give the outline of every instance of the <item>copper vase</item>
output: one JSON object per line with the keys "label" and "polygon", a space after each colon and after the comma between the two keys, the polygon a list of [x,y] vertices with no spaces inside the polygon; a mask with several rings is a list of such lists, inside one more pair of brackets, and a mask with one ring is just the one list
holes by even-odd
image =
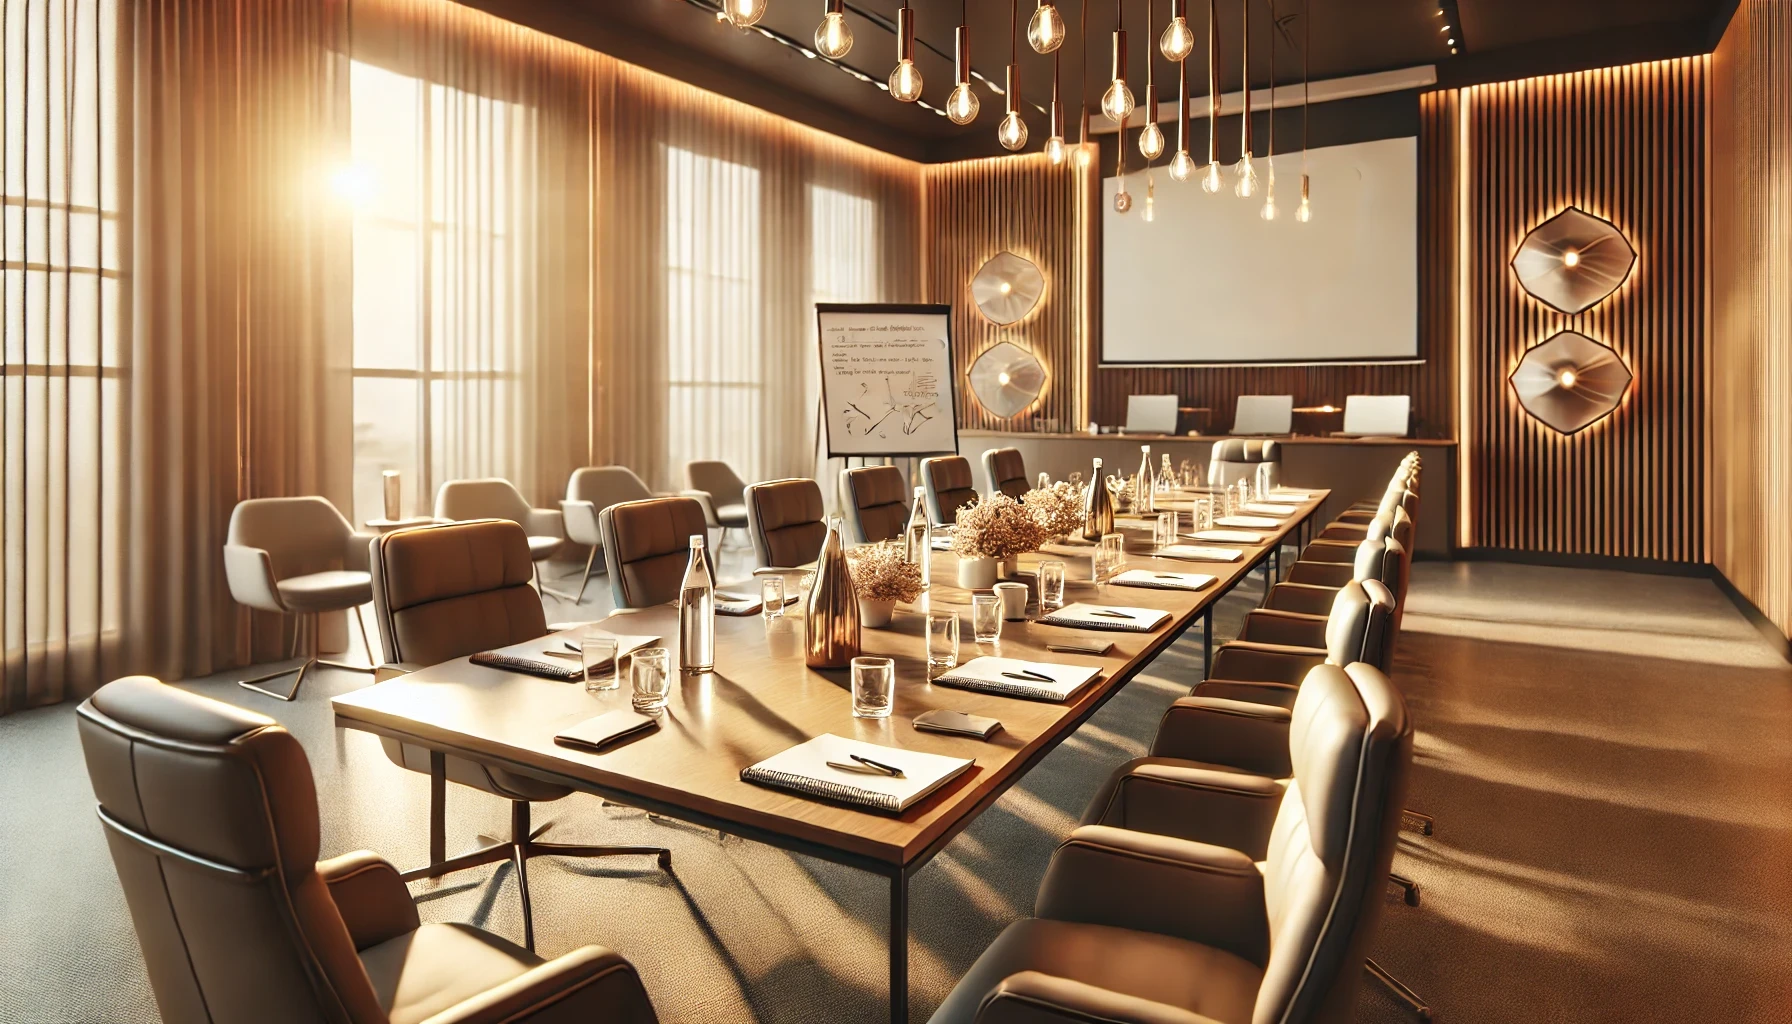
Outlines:
{"label": "copper vase", "polygon": [[842,521],[836,516],[830,523],[828,533],[817,559],[813,582],[805,604],[805,662],[811,668],[846,668],[861,651],[859,608],[841,538]]}

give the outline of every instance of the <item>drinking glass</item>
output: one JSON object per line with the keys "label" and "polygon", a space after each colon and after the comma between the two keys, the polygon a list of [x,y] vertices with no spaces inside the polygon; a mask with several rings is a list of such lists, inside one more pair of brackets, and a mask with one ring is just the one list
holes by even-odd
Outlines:
{"label": "drinking glass", "polygon": [[762,618],[767,621],[784,616],[785,584],[782,576],[766,576],[761,580]]}
{"label": "drinking glass", "polygon": [[635,651],[631,658],[631,672],[633,691],[632,703],[635,710],[646,713],[658,712],[666,706],[669,690],[669,651],[664,648],[646,648]]}
{"label": "drinking glass", "polygon": [[929,667],[951,668],[957,666],[960,637],[960,619],[956,612],[928,614],[927,618],[927,654]]}
{"label": "drinking glass", "polygon": [[1260,463],[1255,470],[1255,490],[1258,498],[1266,497],[1271,491],[1271,463]]}
{"label": "drinking glass", "polygon": [[994,594],[979,594],[972,595],[972,613],[974,641],[978,643],[993,643],[999,640],[1003,622],[1002,605],[999,597]]}
{"label": "drinking glass", "polygon": [[617,689],[620,683],[617,664],[619,645],[617,637],[609,633],[593,629],[584,631],[580,637],[579,645],[584,674],[585,690],[592,692]]}
{"label": "drinking glass", "polygon": [[1038,566],[1039,601],[1042,613],[1059,610],[1064,606],[1065,580],[1066,564],[1060,560],[1042,560]]}
{"label": "drinking glass", "polygon": [[1192,528],[1197,531],[1211,529],[1213,525],[1214,511],[1214,502],[1212,498],[1200,498],[1195,501],[1192,516]]}
{"label": "drinking glass", "polygon": [[1156,519],[1154,526],[1154,548],[1159,551],[1176,543],[1179,523],[1179,513],[1175,511],[1160,512]]}
{"label": "drinking glass", "polygon": [[886,718],[890,716],[893,703],[894,677],[893,661],[890,657],[858,656],[851,659],[852,703],[852,715],[863,718]]}
{"label": "drinking glass", "polygon": [[1102,536],[1097,550],[1096,573],[1097,581],[1105,583],[1120,572],[1125,563],[1124,535],[1120,533],[1110,533]]}

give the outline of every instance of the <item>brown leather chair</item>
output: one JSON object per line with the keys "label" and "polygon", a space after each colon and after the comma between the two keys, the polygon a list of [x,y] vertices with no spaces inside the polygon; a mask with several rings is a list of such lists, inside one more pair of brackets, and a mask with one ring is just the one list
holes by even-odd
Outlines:
{"label": "brown leather chair", "polygon": [[[540,598],[529,585],[533,572],[528,539],[519,525],[507,520],[478,520],[392,532],[372,543],[373,602],[389,668],[410,670],[541,637],[548,632]],[[532,913],[527,884],[527,861],[535,856],[598,857],[635,854],[656,856],[661,867],[669,866],[669,851],[650,847],[615,847],[539,842],[531,824],[531,804],[559,800],[574,792],[568,787],[517,774],[495,764],[433,750],[421,744],[382,737],[383,750],[396,765],[431,776],[430,864],[404,873],[406,882],[505,861],[513,863],[522,902],[525,946],[533,950]],[[451,858],[445,856],[445,784],[451,782],[490,793],[511,801],[511,836],[507,842],[497,842]]]}
{"label": "brown leather chair", "polygon": [[970,463],[964,457],[955,455],[928,458],[921,461],[920,468],[929,515],[935,525],[950,525],[955,523],[958,510],[975,502],[979,496],[974,487]]}
{"label": "brown leather chair", "polygon": [[1285,580],[1274,585],[1262,606],[1268,609],[1317,615],[1328,615],[1337,590],[1353,580],[1379,579],[1392,592],[1397,608],[1403,604],[1407,554],[1404,546],[1390,536],[1379,542],[1366,540],[1358,544],[1355,560],[1351,563],[1297,561],[1290,569]]}
{"label": "brown leather chair", "polygon": [[1023,457],[1018,449],[1008,448],[987,450],[981,455],[985,473],[989,481],[989,494],[1000,493],[1018,500],[1032,488],[1027,475]]}
{"label": "brown leather chair", "polygon": [[1413,520],[1404,508],[1396,508],[1392,517],[1377,515],[1360,534],[1346,538],[1318,538],[1312,541],[1300,552],[1299,559],[1318,562],[1354,563],[1356,548],[1364,540],[1378,540],[1393,536],[1410,552],[1414,525]]}
{"label": "brown leather chair", "polygon": [[903,537],[910,513],[909,489],[902,471],[894,466],[871,466],[846,470],[842,475],[846,518],[854,542],[859,544],[879,542]]}
{"label": "brown leather chair", "polygon": [[[932,1024],[1042,1024],[1049,1021],[1202,1024],[1341,1021],[1352,1019],[1364,956],[1381,910],[1380,890],[1393,856],[1398,813],[1411,761],[1412,729],[1403,700],[1382,674],[1368,665],[1328,666],[1309,680],[1315,696],[1288,727],[1293,771],[1287,782],[1241,773],[1137,767],[1140,786],[1127,775],[1058,848],[1039,888],[1033,917],[1012,923],[979,958],[932,1018]],[[1175,828],[1186,837],[1136,830],[1134,822]]]}
{"label": "brown leather chair", "polygon": [[690,497],[664,497],[615,504],[598,514],[606,567],[614,604],[619,609],[648,607],[677,599],[689,561],[691,536],[707,536],[707,526],[702,505]]}
{"label": "brown leather chair", "polygon": [[748,532],[760,567],[795,567],[816,561],[827,533],[822,492],[816,481],[804,477],[753,484],[747,487],[745,495],[748,518]]}
{"label": "brown leather chair", "polygon": [[1249,613],[1241,638],[1222,645],[1215,652],[1207,679],[1198,684],[1191,694],[1291,707],[1306,673],[1319,664],[1341,665],[1364,661],[1386,672],[1390,658],[1393,600],[1391,592],[1377,580],[1351,582],[1339,590],[1329,615],[1323,618],[1257,609]]}
{"label": "brown leather chair", "polygon": [[319,862],[319,809],[308,761],[298,742],[274,720],[137,676],[106,684],[78,708],[78,728],[106,839],[121,880],[162,1020],[216,1024],[417,1024],[484,1024],[600,1020],[651,1024],[657,1018],[635,969],[621,954],[587,945],[549,961],[483,930],[464,924],[422,923],[398,870],[374,853],[362,850]]}
{"label": "brown leather chair", "polygon": [[1362,539],[1375,518],[1382,515],[1392,518],[1403,509],[1416,524],[1419,500],[1416,492],[1403,487],[1397,491],[1390,489],[1385,495],[1374,516],[1363,518],[1359,514],[1349,513],[1323,528],[1319,533],[1317,539],[1344,541],[1348,543]]}

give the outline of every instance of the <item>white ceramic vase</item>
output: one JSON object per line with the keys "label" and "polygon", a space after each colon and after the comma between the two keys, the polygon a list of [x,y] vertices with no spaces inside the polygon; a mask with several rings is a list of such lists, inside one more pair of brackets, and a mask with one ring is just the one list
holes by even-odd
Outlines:
{"label": "white ceramic vase", "polygon": [[869,628],[882,628],[888,626],[892,620],[896,602],[892,599],[861,598],[858,601],[861,626]]}
{"label": "white ceramic vase", "polygon": [[994,559],[983,557],[969,558],[961,557],[958,564],[958,584],[961,589],[970,590],[987,590],[992,589],[997,577],[997,565]]}

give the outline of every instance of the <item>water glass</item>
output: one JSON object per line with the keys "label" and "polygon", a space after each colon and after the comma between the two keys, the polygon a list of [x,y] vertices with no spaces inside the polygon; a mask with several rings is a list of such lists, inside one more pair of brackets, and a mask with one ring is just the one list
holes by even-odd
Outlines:
{"label": "water glass", "polygon": [[1094,574],[1097,582],[1104,583],[1122,571],[1125,561],[1124,535],[1120,533],[1110,533],[1102,536],[1095,555]]}
{"label": "water glass", "polygon": [[1179,513],[1175,511],[1165,511],[1158,514],[1154,524],[1154,548],[1159,551],[1176,543],[1179,523]]}
{"label": "water glass", "polygon": [[1039,599],[1041,612],[1045,613],[1061,609],[1064,604],[1066,566],[1062,560],[1042,560],[1038,566]]}
{"label": "water glass", "polygon": [[635,710],[646,713],[656,713],[666,707],[669,691],[669,651],[664,648],[646,648],[635,651],[631,658],[631,674],[633,690],[632,704]]}
{"label": "water glass", "polygon": [[957,612],[931,614],[927,615],[927,654],[929,667],[951,668],[957,666],[960,637],[960,621]]}
{"label": "water glass", "polygon": [[972,595],[972,613],[974,641],[978,643],[993,643],[999,641],[1003,620],[1003,613],[1001,600],[996,594],[978,594]]}
{"label": "water glass", "polygon": [[1260,498],[1265,497],[1272,491],[1272,463],[1259,463],[1255,471],[1255,493]]}
{"label": "water glass", "polygon": [[893,704],[894,678],[893,660],[887,657],[871,656],[857,656],[851,660],[852,712],[855,717],[868,718],[886,718],[890,716]]}
{"label": "water glass", "polygon": [[1214,510],[1214,501],[1210,498],[1200,498],[1195,501],[1191,527],[1195,530],[1207,530],[1213,528]]}
{"label": "water glass", "polygon": [[584,674],[584,684],[587,691],[593,692],[617,689],[620,683],[617,665],[619,642],[617,636],[598,630],[587,630],[580,635],[579,645]]}
{"label": "water glass", "polygon": [[785,603],[785,582],[782,576],[768,576],[761,579],[762,618],[767,621],[784,616]]}

